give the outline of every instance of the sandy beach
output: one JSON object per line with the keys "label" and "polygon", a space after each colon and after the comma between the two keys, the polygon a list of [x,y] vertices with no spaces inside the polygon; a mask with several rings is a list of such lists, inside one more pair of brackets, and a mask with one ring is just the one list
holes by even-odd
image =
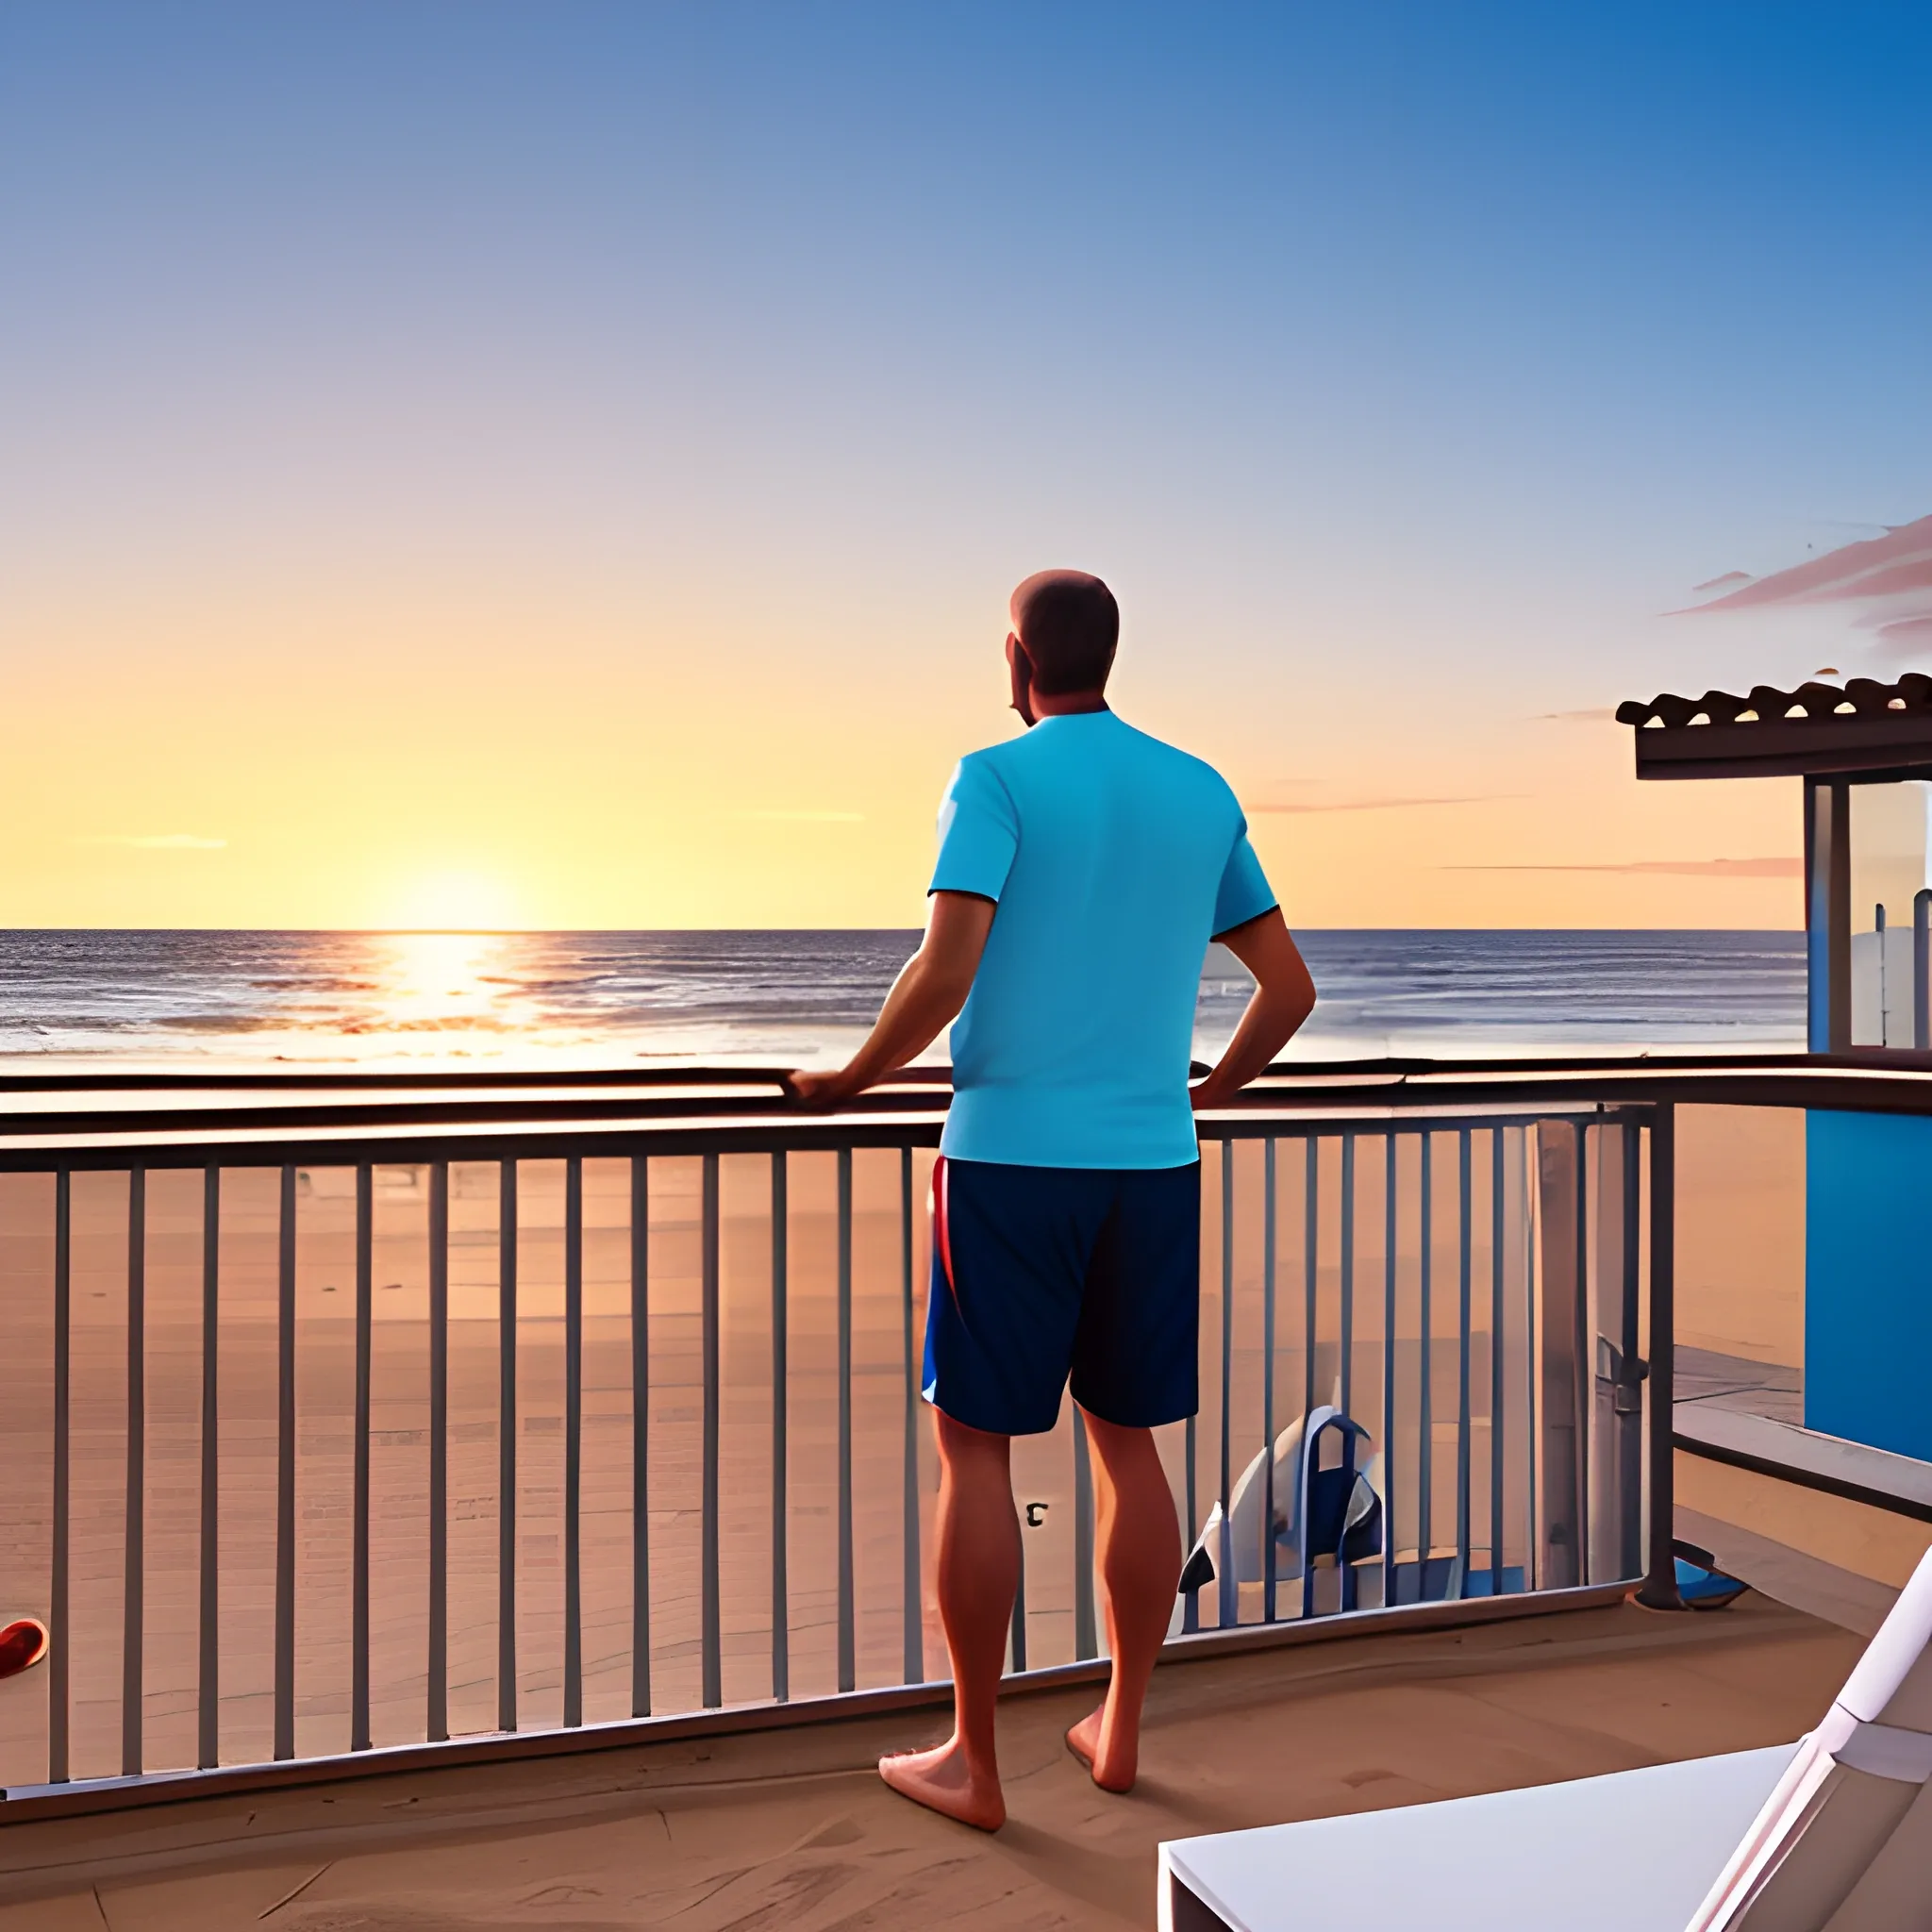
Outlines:
{"label": "sandy beach", "polygon": [[[272,1747],[275,1475],[276,1171],[232,1169],[223,1175],[220,1352],[220,1733],[224,1762],[265,1758]],[[348,1747],[354,1356],[353,1172],[315,1168],[297,1176],[296,1751],[307,1756]],[[192,1763],[195,1755],[200,1451],[201,1174],[157,1171],[148,1180],[143,1755],[150,1769]],[[427,1170],[377,1169],[373,1306],[371,1703],[375,1743],[424,1736],[427,1640]],[[125,1178],[82,1174],[73,1183],[73,1774],[99,1777],[121,1770],[126,1343]],[[459,1164],[452,1170],[449,1360],[449,1716],[455,1733],[495,1727],[498,1606],[498,1168]],[[698,1706],[701,1398],[697,1161],[651,1162],[649,1504],[652,1710]],[[772,1694],[771,1166],[768,1157],[728,1157],[722,1165],[721,1564],[724,1701]],[[586,1162],[582,1572],[585,1720],[633,1711],[629,1166]],[[855,1635],[859,1687],[903,1677],[903,1420],[908,1382],[897,1155],[859,1153],[855,1161],[854,1298]],[[788,1562],[791,1694],[836,1689],[836,1220],[832,1157],[790,1159]],[[562,1164],[529,1162],[521,1171],[518,1300],[517,1701],[522,1725],[562,1719]],[[1359,1145],[1349,1363],[1343,1374],[1340,1147],[1324,1142],[1315,1174],[1318,1234],[1313,1365],[1306,1350],[1304,1143],[1277,1147],[1275,1426],[1337,1393],[1382,1439],[1382,1141]],[[43,1609],[51,1520],[51,1177],[0,1177],[0,1360],[8,1449],[27,1478],[9,1492],[0,1532],[19,1607]],[[1067,1407],[1055,1432],[1015,1443],[1015,1489],[1032,1519],[1025,1532],[1027,1663],[1037,1668],[1074,1657],[1073,1420]],[[1263,1146],[1236,1145],[1229,1374],[1233,1468],[1263,1441]],[[1454,1548],[1457,1366],[1452,1136],[1438,1136],[1431,1547]],[[1193,1520],[1220,1494],[1222,1262],[1217,1217],[1221,1151],[1207,1149],[1202,1372]],[[1506,1428],[1522,1431],[1528,1404],[1521,1133],[1507,1142]],[[1404,1206],[1395,1349],[1398,1424],[1414,1412],[1422,1357],[1413,1211]],[[44,1674],[0,1709],[0,1779],[27,1784],[44,1776]],[[1489,1469],[1488,1287],[1477,1298],[1471,1427],[1474,1467]],[[924,1329],[927,1155],[915,1158],[913,1347]],[[1417,1443],[1397,1447],[1397,1550],[1415,1548]],[[1521,1565],[1526,1545],[1526,1472],[1509,1456],[1504,1556]],[[936,1472],[924,1416],[918,1431],[922,1556],[928,1573]],[[1487,1474],[1471,1497],[1475,1561],[1489,1561]],[[1185,1519],[1185,1431],[1161,1433]],[[921,1607],[925,1674],[944,1674],[930,1601]],[[1489,1141],[1474,1140],[1475,1200],[1489,1201]],[[1472,1248],[1477,1281],[1490,1282],[1487,1213]],[[1420,1154],[1411,1137],[1399,1155],[1405,1203]],[[1240,1591],[1242,1621],[1260,1616],[1259,1585]]]}
{"label": "sandy beach", "polygon": [[[317,1167],[298,1176],[296,1751],[307,1756],[348,1747],[354,1357],[353,1172]],[[220,1355],[220,1731],[224,1761],[271,1755],[275,1501],[275,1170],[224,1174]],[[371,1704],[375,1743],[421,1739],[426,1707],[428,1408],[427,1170],[377,1169],[373,1305]],[[148,1180],[143,1752],[150,1769],[195,1758],[202,1181],[198,1172],[160,1172]],[[81,1777],[120,1771],[125,1511],[125,1178],[84,1174],[74,1179],[72,1772]],[[1679,1336],[1728,1357],[1796,1365],[1802,1326],[1802,1115],[1686,1108],[1679,1124]],[[456,1734],[495,1728],[498,1622],[498,1168],[482,1162],[451,1171],[448,1720]],[[660,1713],[699,1706],[700,1268],[697,1161],[659,1158],[650,1165],[650,1707]],[[747,1155],[722,1163],[721,1564],[724,1701],[772,1694],[771,1161]],[[591,1722],[633,1713],[629,1169],[624,1160],[586,1163],[582,1545],[584,1716]],[[855,1159],[854,1298],[855,1635],[859,1687],[903,1679],[903,1420],[907,1383],[897,1155],[861,1152]],[[791,1158],[787,1514],[791,1693],[807,1696],[837,1686],[835,1171],[831,1156]],[[529,1162],[520,1177],[516,1577],[519,1724],[555,1725],[562,1717],[563,1195],[561,1163]],[[23,1474],[0,1511],[10,1607],[44,1611],[50,1529],[52,1178],[0,1176],[0,1371],[8,1457]],[[1305,1144],[1277,1145],[1275,1426],[1298,1414],[1309,1381],[1321,1401],[1343,1392],[1340,1151],[1324,1143],[1315,1174],[1318,1232],[1313,1368],[1305,1351]],[[1025,1531],[1028,1664],[1064,1663],[1075,1656],[1071,1411],[1052,1435],[1015,1443],[1015,1488],[1035,1520]],[[1233,1468],[1263,1440],[1263,1145],[1236,1145],[1229,1371]],[[1358,1141],[1347,1405],[1382,1442],[1384,1141]],[[1453,1136],[1437,1136],[1432,1548],[1453,1550],[1457,1434]],[[1526,1550],[1527,1473],[1517,1452],[1529,1404],[1521,1134],[1506,1146],[1505,1561],[1520,1565]],[[1417,1444],[1400,1433],[1416,1410],[1421,1353],[1412,1137],[1400,1149],[1394,1521],[1398,1552],[1417,1546]],[[1218,1224],[1221,1147],[1206,1151],[1202,1389],[1193,1508],[1198,1522],[1220,1492],[1222,1262]],[[1474,1227],[1472,1540],[1488,1562],[1490,1221],[1485,1208]],[[0,1705],[0,1781],[30,1784],[45,1776],[45,1673]],[[928,1154],[915,1157],[913,1346],[924,1329]],[[936,1472],[920,1418],[921,1555],[928,1577]],[[930,1593],[921,1609],[925,1674],[944,1674]],[[1184,1431],[1172,1428],[1161,1445],[1186,1515]],[[1489,1202],[1488,1137],[1476,1136],[1474,1199]],[[1241,1619],[1260,1616],[1259,1586],[1242,1586]]]}

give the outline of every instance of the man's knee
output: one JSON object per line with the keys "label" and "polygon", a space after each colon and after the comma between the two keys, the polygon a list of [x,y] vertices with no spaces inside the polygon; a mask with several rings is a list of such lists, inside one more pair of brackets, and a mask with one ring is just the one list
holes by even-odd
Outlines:
{"label": "man's knee", "polygon": [[1097,1453],[1106,1456],[1135,1457],[1157,1454],[1153,1430],[1145,1426],[1121,1424],[1107,1421],[1083,1407],[1080,1411]]}
{"label": "man's knee", "polygon": [[1004,1467],[1009,1458],[1010,1436],[982,1430],[958,1421],[941,1409],[935,1408],[937,1436],[941,1455],[954,1463],[995,1463]]}

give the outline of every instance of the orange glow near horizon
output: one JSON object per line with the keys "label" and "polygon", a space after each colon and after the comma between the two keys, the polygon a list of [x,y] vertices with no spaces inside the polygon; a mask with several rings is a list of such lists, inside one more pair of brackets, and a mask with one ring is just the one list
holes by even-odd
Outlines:
{"label": "orange glow near horizon", "polygon": [[[0,724],[0,924],[494,929],[918,925],[922,920],[936,803],[957,756],[1015,729],[999,687],[999,598],[984,612],[940,610],[920,669],[883,690],[852,673],[815,675],[745,632],[716,634],[696,657],[632,646],[625,658],[579,646],[571,676],[507,675],[511,641],[479,638],[474,675],[437,653],[275,673],[226,666],[225,704],[210,710],[203,683],[153,677],[103,685],[89,669],[98,651],[64,653],[29,667]],[[1291,666],[1246,678],[1230,667],[1224,697],[1191,677],[1178,644],[1158,638],[1124,654],[1115,697],[1123,715],[1216,761],[1248,805],[1255,841],[1293,921],[1306,926],[1798,926],[1803,915],[1794,878],[1653,870],[1660,861],[1792,860],[1800,834],[1795,784],[1642,785],[1631,776],[1628,731],[1598,718],[1505,717],[1457,729],[1369,717],[1344,690],[1304,691]]]}

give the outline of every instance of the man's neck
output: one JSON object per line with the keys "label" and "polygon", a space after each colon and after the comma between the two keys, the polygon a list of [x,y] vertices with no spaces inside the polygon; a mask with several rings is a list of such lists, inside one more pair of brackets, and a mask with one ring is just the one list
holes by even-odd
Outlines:
{"label": "man's neck", "polygon": [[1109,709],[1104,692],[1097,691],[1045,695],[1035,690],[1029,693],[1029,703],[1036,720],[1056,716],[1100,712]]}

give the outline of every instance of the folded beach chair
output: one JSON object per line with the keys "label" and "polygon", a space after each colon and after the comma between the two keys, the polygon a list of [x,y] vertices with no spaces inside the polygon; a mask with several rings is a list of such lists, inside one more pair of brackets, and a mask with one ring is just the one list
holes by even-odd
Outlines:
{"label": "folded beach chair", "polygon": [[[1276,1579],[1290,1582],[1321,1564],[1337,1563],[1341,1569],[1341,1606],[1354,1607],[1352,1563],[1381,1553],[1383,1514],[1379,1481],[1380,1457],[1369,1453],[1369,1432],[1331,1405],[1322,1405],[1280,1432],[1274,1444],[1272,1502]],[[1267,1449],[1257,1451],[1236,1482],[1226,1508],[1217,1502],[1183,1568],[1179,1591],[1186,1595],[1212,1582],[1220,1583],[1224,1623],[1233,1621],[1235,1585],[1263,1581],[1267,1558],[1261,1524],[1271,1503]],[[1324,1442],[1332,1437],[1339,1452],[1336,1466],[1322,1468]]]}
{"label": "folded beach chair", "polygon": [[1818,1728],[1797,1743],[1518,1790],[1169,1842],[1160,1847],[1158,1912],[1163,1932],[1277,1932],[1330,1924],[1359,1932],[1926,1932],[1932,1922],[1932,1556],[1928,1553]]}

